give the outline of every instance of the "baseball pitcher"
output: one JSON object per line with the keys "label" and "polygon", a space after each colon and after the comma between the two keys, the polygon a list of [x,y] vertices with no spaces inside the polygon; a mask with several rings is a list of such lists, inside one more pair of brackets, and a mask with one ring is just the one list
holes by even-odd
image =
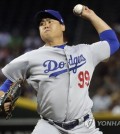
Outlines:
{"label": "baseball pitcher", "polygon": [[[38,108],[37,108],[40,118],[32,133],[33,134],[103,134],[99,129],[100,128],[96,128],[94,118],[91,110],[93,103],[89,96],[89,87],[93,72],[97,64],[107,59],[119,49],[119,42],[115,33],[100,17],[98,17],[94,11],[83,5],[82,13],[77,16],[89,20],[98,33],[100,41],[90,44],[79,44],[71,46],[67,45],[70,43],[64,41],[64,36],[65,26],[64,21],[62,17],[58,11],[52,10],[48,10],[40,11],[37,15],[37,25],[38,23],[41,38],[45,43],[45,45],[35,50],[26,53],[16,58],[8,64],[2,69],[3,74],[7,77],[7,80],[1,85],[0,90],[0,95],[3,96],[8,90],[10,85],[18,79],[26,80],[37,92],[37,98]],[[7,112],[10,106],[10,102],[6,102],[4,105],[4,110]]]}

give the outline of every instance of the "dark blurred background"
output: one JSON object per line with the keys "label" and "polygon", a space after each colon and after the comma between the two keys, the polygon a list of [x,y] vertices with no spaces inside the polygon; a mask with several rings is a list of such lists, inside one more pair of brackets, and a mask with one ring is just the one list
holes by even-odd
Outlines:
{"label": "dark blurred background", "polygon": [[[35,22],[35,16],[38,11],[46,9],[51,9],[60,11],[65,21],[66,27],[66,34],[69,41],[69,45],[81,43],[85,43],[90,44],[99,41],[99,37],[97,33],[91,24],[87,21],[82,19],[83,18],[78,17],[73,14],[73,7],[77,4],[82,4],[87,6],[92,9],[115,30],[115,31],[120,41],[120,0],[111,1],[107,0],[58,0],[60,1],[54,0],[0,0],[0,68],[4,67],[8,63],[15,58],[24,53],[31,50],[36,49],[42,46],[44,44],[40,38],[38,28]],[[90,89],[90,96],[94,102],[93,111],[97,120],[100,115],[104,115],[98,120],[115,120],[116,118],[113,118],[113,114],[119,120],[120,118],[120,58],[120,50],[112,56],[106,63],[100,63],[96,68],[91,82]],[[16,119],[25,119],[26,123],[30,126],[30,130],[22,127],[20,128],[25,131],[20,134],[30,133],[31,129],[35,124],[36,121],[39,117],[36,111],[36,99],[34,91],[31,86],[25,85],[22,91],[21,101],[19,100],[13,113],[13,117],[9,120]],[[0,134],[4,134],[6,130],[6,125],[8,129],[8,133],[15,133],[19,134],[20,132],[17,133],[21,120],[16,120],[12,122],[15,129],[16,127],[16,132],[10,131],[11,126],[11,122],[4,121],[4,116],[1,115],[0,120]],[[5,80],[0,70],[0,84]],[[106,131],[109,129],[106,125],[106,130],[101,126],[101,130],[103,128],[106,134],[111,132]],[[16,121],[18,125],[15,127]],[[119,127],[115,127],[116,130]],[[95,115],[99,112],[100,114]],[[34,104],[31,106],[32,102]]]}

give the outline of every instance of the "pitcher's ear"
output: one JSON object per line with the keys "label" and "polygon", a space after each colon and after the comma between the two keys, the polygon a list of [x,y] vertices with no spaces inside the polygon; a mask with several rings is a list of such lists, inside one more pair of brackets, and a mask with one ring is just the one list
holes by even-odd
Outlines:
{"label": "pitcher's ear", "polygon": [[65,25],[61,24],[62,30],[63,31],[65,31]]}

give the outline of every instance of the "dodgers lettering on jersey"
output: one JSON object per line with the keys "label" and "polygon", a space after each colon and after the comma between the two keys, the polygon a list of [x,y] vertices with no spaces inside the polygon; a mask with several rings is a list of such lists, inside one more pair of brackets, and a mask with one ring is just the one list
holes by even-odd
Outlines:
{"label": "dodgers lettering on jersey", "polygon": [[[86,59],[82,56],[84,55],[77,56],[79,57],[74,57],[71,55],[70,54],[70,58],[66,64],[65,62],[61,61],[60,62],[53,60],[46,60],[43,64],[43,66],[47,68],[47,69],[44,70],[44,73],[48,73],[50,72],[52,73],[48,76],[50,77],[54,77],[52,76],[57,77],[59,75],[68,71],[73,71],[73,73],[76,73],[77,72],[77,68],[78,68],[86,63]],[[71,65],[70,66],[70,67],[71,68],[65,69],[65,65],[67,64]],[[59,69],[62,69],[60,71],[56,71]],[[72,68],[71,66],[75,66],[73,67]],[[54,72],[54,73],[51,72],[55,71]]]}
{"label": "dodgers lettering on jersey", "polygon": [[97,64],[104,60],[110,56],[110,51],[109,44],[105,41],[101,41],[103,42],[98,42],[91,45],[80,44],[75,46],[65,46],[65,49],[56,48],[48,46],[44,46],[36,50],[27,53],[15,59],[3,68],[2,71],[9,80],[14,81],[20,78],[27,79],[28,84],[31,84],[37,92],[38,113],[46,117],[57,121],[70,120],[74,119],[79,118],[84,115],[91,110],[92,106],[92,101],[89,97],[89,91],[88,91],[93,72]]}

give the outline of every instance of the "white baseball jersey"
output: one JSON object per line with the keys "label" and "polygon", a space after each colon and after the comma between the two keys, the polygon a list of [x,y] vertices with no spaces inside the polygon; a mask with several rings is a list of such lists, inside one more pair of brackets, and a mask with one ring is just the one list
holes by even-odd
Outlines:
{"label": "white baseball jersey", "polygon": [[26,79],[28,83],[32,85],[37,92],[38,113],[48,118],[52,119],[56,121],[66,121],[75,119],[79,118],[89,112],[90,112],[93,105],[92,101],[89,96],[89,91],[88,91],[93,72],[97,64],[105,59],[109,58],[110,54],[110,49],[109,44],[105,41],[101,41],[92,44],[92,45],[83,44],[79,44],[75,46],[65,46],[64,49],[58,48],[56,47],[44,46],[36,50],[31,51],[26,53],[15,59],[3,68],[2,70],[5,76],[13,82],[19,78]]}

